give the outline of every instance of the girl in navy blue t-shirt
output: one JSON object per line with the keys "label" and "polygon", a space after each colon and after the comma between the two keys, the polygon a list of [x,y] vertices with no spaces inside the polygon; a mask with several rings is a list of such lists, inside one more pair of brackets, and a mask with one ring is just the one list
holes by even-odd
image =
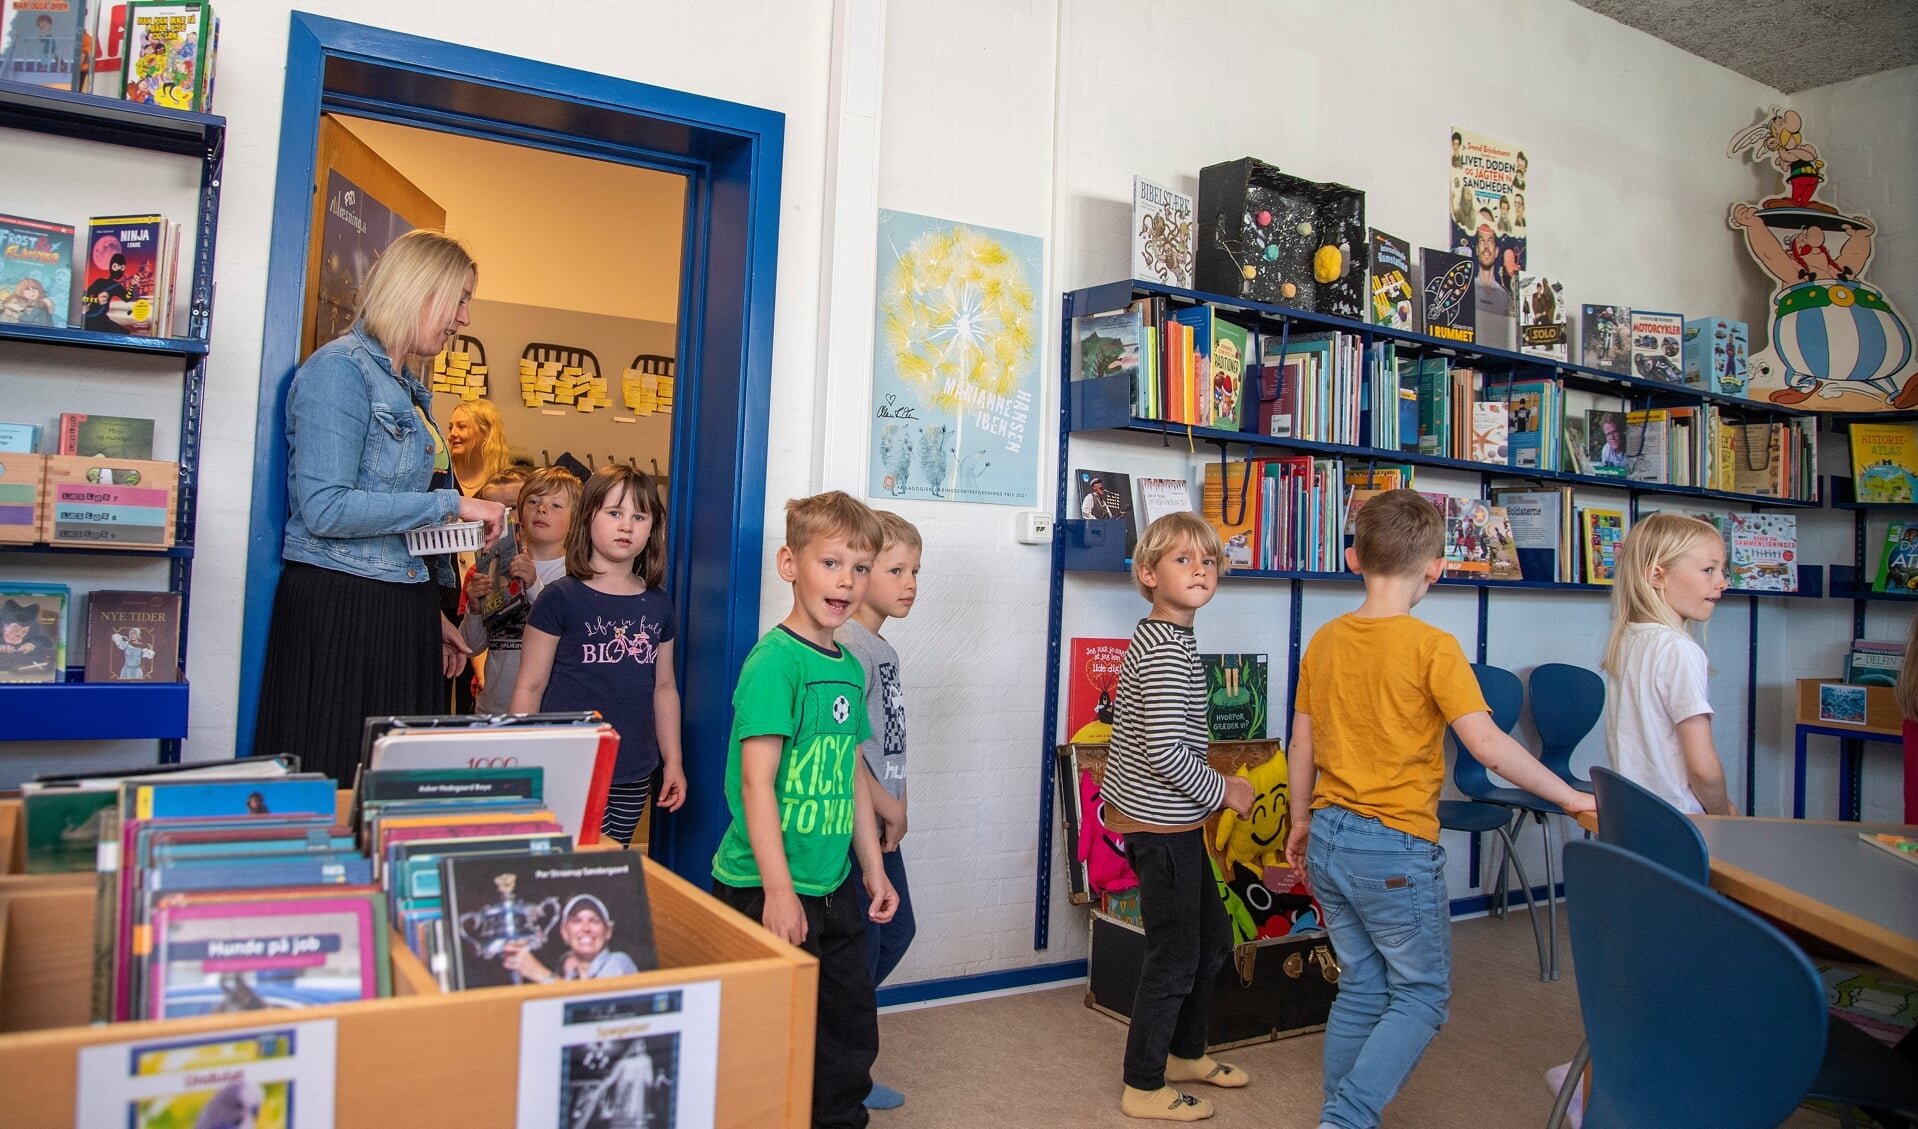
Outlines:
{"label": "girl in navy blue t-shirt", "polygon": [[567,575],[543,589],[529,616],[522,640],[521,665],[512,698],[512,712],[597,710],[619,734],[619,751],[601,831],[628,845],[647,802],[652,774],[663,766],[658,803],[676,811],[686,799],[680,733],[681,708],[672,659],[676,627],[672,605],[660,588],[665,566],[665,532],[658,488],[651,476],[632,467],[610,463],[594,473],[583,487],[576,517],[566,536]]}

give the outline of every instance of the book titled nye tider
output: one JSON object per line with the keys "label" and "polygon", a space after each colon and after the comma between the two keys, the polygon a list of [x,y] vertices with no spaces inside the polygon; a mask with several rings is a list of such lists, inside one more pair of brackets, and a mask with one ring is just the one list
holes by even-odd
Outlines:
{"label": "book titled nye tider", "polygon": [[1193,286],[1197,226],[1193,198],[1135,175],[1132,215],[1132,278],[1188,289]]}
{"label": "book titled nye tider", "polygon": [[166,592],[96,590],[87,597],[86,682],[179,682],[178,637],[181,602],[178,594]]}

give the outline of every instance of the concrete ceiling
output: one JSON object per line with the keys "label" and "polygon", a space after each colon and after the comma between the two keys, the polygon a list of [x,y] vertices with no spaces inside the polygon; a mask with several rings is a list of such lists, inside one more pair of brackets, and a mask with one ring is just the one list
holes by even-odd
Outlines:
{"label": "concrete ceiling", "polygon": [[1686,0],[1574,0],[1580,5],[1787,94],[1918,64],[1918,2],[1911,0]]}

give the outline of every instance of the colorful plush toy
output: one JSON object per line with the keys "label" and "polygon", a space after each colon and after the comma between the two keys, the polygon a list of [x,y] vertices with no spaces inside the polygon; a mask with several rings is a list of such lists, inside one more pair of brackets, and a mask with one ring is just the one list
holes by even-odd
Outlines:
{"label": "colorful plush toy", "polygon": [[1080,779],[1081,817],[1077,857],[1086,864],[1089,889],[1095,895],[1135,888],[1139,882],[1124,853],[1123,838],[1106,829],[1101,814],[1101,785],[1094,780],[1091,770],[1082,770]]}
{"label": "colorful plush toy", "polygon": [[1220,817],[1213,847],[1223,856],[1226,865],[1236,862],[1242,863],[1256,874],[1268,867],[1283,866],[1283,854],[1290,826],[1286,757],[1282,750],[1263,763],[1249,768],[1241,767],[1236,774],[1249,780],[1254,790],[1254,799],[1249,819],[1242,819],[1228,808]]}

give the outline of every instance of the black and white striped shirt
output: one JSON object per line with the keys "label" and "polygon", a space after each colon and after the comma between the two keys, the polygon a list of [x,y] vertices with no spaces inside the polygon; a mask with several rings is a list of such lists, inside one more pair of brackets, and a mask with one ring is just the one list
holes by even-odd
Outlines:
{"label": "black and white striped shirt", "polygon": [[1103,785],[1103,798],[1129,819],[1156,825],[1177,826],[1201,822],[1221,805],[1225,779],[1207,764],[1206,686],[1192,629],[1151,618],[1139,623],[1123,660],[1115,696],[1113,729]]}

